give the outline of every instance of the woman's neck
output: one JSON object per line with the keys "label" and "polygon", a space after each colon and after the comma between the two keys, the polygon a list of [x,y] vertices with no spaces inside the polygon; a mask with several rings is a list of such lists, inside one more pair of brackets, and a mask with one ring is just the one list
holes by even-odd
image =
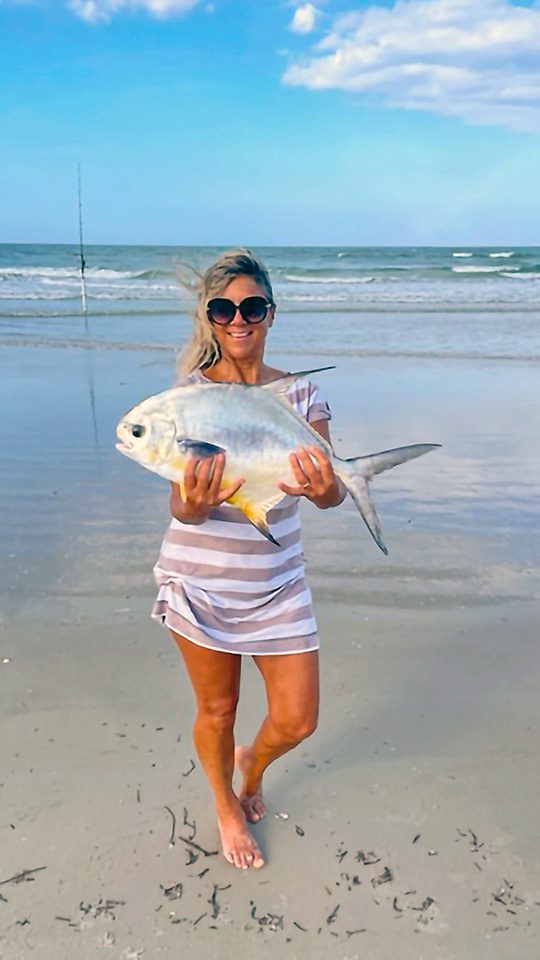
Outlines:
{"label": "woman's neck", "polygon": [[206,378],[215,382],[222,382],[243,383],[251,385],[256,385],[265,383],[280,375],[281,371],[268,366],[262,360],[241,362],[235,359],[221,358],[210,367],[204,369],[203,373]]}

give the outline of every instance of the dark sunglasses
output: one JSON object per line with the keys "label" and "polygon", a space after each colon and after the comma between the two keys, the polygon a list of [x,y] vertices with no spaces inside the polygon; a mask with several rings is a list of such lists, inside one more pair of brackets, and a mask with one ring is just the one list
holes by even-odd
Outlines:
{"label": "dark sunglasses", "polygon": [[237,305],[230,299],[218,297],[211,299],[207,304],[207,317],[211,322],[222,325],[226,325],[232,322],[238,309],[245,322],[252,324],[260,323],[266,318],[269,308],[274,304],[261,296],[248,296]]}

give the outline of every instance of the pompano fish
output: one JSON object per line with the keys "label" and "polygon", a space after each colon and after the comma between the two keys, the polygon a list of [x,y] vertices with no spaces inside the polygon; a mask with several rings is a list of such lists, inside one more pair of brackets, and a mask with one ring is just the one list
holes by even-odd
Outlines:
{"label": "pompano fish", "polygon": [[183,496],[183,471],[190,456],[204,458],[225,452],[226,461],[222,484],[223,488],[240,476],[245,478],[245,483],[227,502],[240,509],[267,539],[279,546],[268,525],[267,513],[286,496],[277,486],[278,480],[292,486],[297,484],[291,468],[288,455],[298,446],[316,445],[329,456],[335,473],[342,481],[355,503],[374,540],[383,552],[387,553],[379,520],[369,494],[368,482],[377,474],[435,449],[439,444],[416,444],[349,459],[337,458],[332,448],[296,411],[286,398],[286,390],[295,379],[319,371],[313,370],[287,375],[262,386],[231,383],[195,383],[172,388],[145,400],[131,409],[117,425],[118,450],[150,470],[179,485]]}

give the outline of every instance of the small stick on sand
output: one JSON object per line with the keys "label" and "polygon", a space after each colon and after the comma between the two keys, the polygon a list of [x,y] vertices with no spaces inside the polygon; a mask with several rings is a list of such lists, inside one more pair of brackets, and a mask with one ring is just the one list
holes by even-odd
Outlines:
{"label": "small stick on sand", "polygon": [[190,839],[194,839],[196,832],[196,821],[189,821],[189,812],[185,806],[183,809],[183,824],[187,826],[192,830],[192,834]]}
{"label": "small stick on sand", "polygon": [[164,809],[165,808],[172,817],[172,822],[171,833],[169,841],[170,846],[175,844],[175,839],[176,819],[175,815],[171,808],[165,805]]}
{"label": "small stick on sand", "polygon": [[41,866],[41,867],[23,870],[23,871],[3,881],[0,881],[0,886],[11,882],[18,883],[24,880],[34,881],[32,880],[36,879],[30,875],[39,871],[43,870],[47,868],[46,866]]}
{"label": "small stick on sand", "polygon": [[340,908],[340,904],[338,904],[326,919],[326,923],[329,925],[335,922]]}
{"label": "small stick on sand", "polygon": [[192,840],[189,839],[180,835],[177,837],[183,842],[189,846],[194,848],[207,857],[211,856],[218,855],[219,851],[208,851]]}

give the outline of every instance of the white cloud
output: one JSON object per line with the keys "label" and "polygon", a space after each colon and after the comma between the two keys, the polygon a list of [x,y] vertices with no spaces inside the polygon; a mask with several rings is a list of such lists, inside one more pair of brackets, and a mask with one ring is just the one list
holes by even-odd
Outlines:
{"label": "white cloud", "polygon": [[289,28],[294,32],[306,34],[312,32],[315,27],[318,11],[313,4],[309,3],[297,8],[292,21]]}
{"label": "white cloud", "polygon": [[284,76],[285,83],[317,90],[335,89],[367,95],[390,106],[424,110],[441,115],[456,116],[472,124],[497,125],[513,129],[540,132],[540,0],[535,0],[532,7],[519,6],[509,0],[398,0],[392,8],[374,6],[338,17],[327,35],[315,48],[312,56],[289,67]]}
{"label": "white cloud", "polygon": [[200,2],[200,0],[69,0],[69,7],[80,17],[90,23],[110,20],[114,15],[122,11],[141,9],[146,11],[155,16],[164,17],[177,13],[188,11]]}

